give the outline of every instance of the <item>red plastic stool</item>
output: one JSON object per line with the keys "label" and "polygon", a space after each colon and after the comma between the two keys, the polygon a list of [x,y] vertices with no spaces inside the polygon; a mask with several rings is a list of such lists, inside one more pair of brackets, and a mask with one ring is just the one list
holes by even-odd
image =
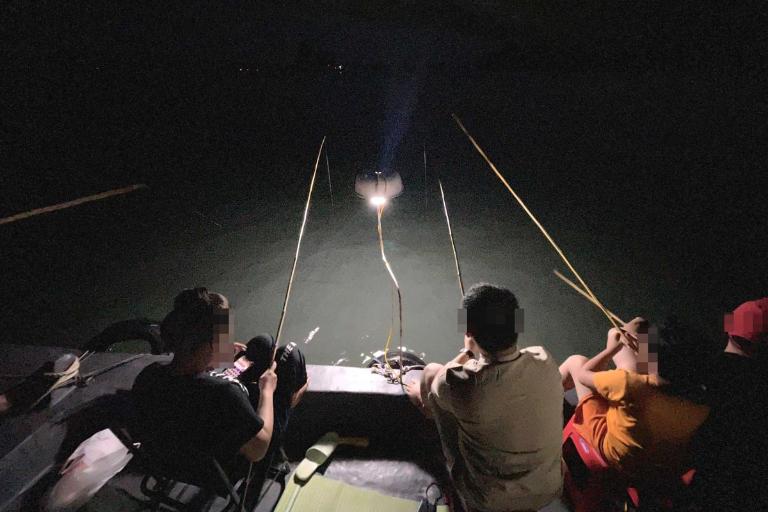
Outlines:
{"label": "red plastic stool", "polygon": [[[672,479],[675,480],[668,485],[661,485],[667,490],[667,494],[656,498],[652,501],[656,501],[661,510],[667,510],[671,511],[675,509],[675,498],[682,494],[692,483],[697,469],[689,469],[677,479]],[[627,488],[627,494],[632,505],[636,508],[640,508],[641,498],[640,493],[636,487],[631,486]]]}
{"label": "red plastic stool", "polygon": [[563,457],[566,467],[564,482],[564,495],[569,502],[574,512],[617,511],[623,511],[624,487],[618,474],[602,457],[599,451],[578,433],[571,418],[563,430]]}

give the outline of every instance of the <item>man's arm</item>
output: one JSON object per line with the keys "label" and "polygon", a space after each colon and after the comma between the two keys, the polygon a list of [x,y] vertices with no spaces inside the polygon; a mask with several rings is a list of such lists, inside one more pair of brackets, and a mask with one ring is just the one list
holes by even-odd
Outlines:
{"label": "man's arm", "polygon": [[436,392],[438,380],[445,372],[448,367],[453,367],[462,365],[470,359],[469,355],[465,352],[461,352],[453,359],[445,365],[434,363],[428,364],[423,370],[419,381],[410,381],[405,389],[409,399],[427,418],[431,418],[431,414],[428,405],[428,396],[430,391]]}
{"label": "man's arm", "polygon": [[421,390],[422,398],[423,403],[427,404],[427,397],[430,391],[433,393],[437,394],[437,387],[440,380],[439,378],[446,372],[448,368],[453,367],[461,366],[470,360],[470,356],[468,352],[464,351],[459,353],[457,356],[441,367],[437,372],[432,375],[427,383],[427,373],[423,374]]}
{"label": "man's arm", "polygon": [[624,346],[621,340],[622,335],[627,337],[632,341],[637,342],[637,337],[638,329],[646,320],[638,317],[623,326],[623,333],[615,328],[611,328],[608,332],[606,343],[606,348],[595,356],[587,361],[572,377],[591,389],[595,391],[594,376],[596,372],[605,370],[608,363]]}
{"label": "man's arm", "polygon": [[277,377],[274,371],[277,364],[273,363],[271,368],[265,371],[259,379],[260,394],[258,407],[256,412],[263,422],[263,426],[261,430],[244,444],[240,449],[240,453],[246,457],[250,462],[256,462],[262,459],[266,454],[272,438],[274,416],[273,405],[273,396],[277,381]]}
{"label": "man's arm", "polygon": [[602,351],[592,358],[585,362],[583,366],[573,375],[573,379],[577,379],[580,383],[594,391],[595,390],[594,379],[594,374],[598,371],[604,369],[613,356],[617,354],[621,349],[623,345],[618,341],[620,334],[614,327],[608,332],[608,346]]}

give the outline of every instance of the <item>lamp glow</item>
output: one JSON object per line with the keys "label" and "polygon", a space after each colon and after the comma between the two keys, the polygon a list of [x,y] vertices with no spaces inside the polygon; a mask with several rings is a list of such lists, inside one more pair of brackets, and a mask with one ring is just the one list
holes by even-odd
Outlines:
{"label": "lamp glow", "polygon": [[386,197],[382,196],[375,196],[370,199],[370,204],[374,206],[383,206],[387,201]]}
{"label": "lamp glow", "polygon": [[370,205],[377,207],[381,207],[387,204],[388,202],[401,194],[403,190],[403,185],[399,174],[395,171],[375,171],[373,172],[366,172],[358,174],[355,181],[355,191],[357,195],[367,200]]}

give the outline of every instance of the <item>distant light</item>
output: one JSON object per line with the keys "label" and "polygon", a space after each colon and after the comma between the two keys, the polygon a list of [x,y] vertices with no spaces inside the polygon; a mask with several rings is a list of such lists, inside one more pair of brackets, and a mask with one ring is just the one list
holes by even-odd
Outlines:
{"label": "distant light", "polygon": [[383,196],[375,196],[370,199],[370,204],[374,206],[382,206],[387,203],[387,199]]}
{"label": "distant light", "polygon": [[369,171],[358,174],[355,179],[355,191],[357,195],[367,200],[372,205],[378,207],[385,205],[390,200],[400,195],[403,190],[403,185],[399,174],[395,171]]}

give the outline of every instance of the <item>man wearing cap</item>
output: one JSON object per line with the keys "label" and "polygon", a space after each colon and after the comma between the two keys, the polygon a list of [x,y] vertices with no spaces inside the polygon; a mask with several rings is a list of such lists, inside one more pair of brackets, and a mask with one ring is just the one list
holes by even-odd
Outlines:
{"label": "man wearing cap", "polygon": [[768,348],[768,297],[743,303],[724,317],[724,329],[728,336],[725,348],[714,360],[707,373],[707,400],[713,411],[701,429],[697,444],[697,487],[702,494],[701,501],[713,510],[768,510],[768,434],[765,429],[768,424],[768,367],[766,363]]}
{"label": "man wearing cap", "polygon": [[426,366],[420,382],[409,385],[408,392],[412,402],[435,419],[450,475],[465,509],[469,511],[530,511],[540,509],[558,497],[562,486],[561,453],[562,407],[563,392],[557,365],[550,354],[542,347],[517,348],[517,338],[522,326],[522,313],[511,290],[480,282],[466,292],[462,305],[464,344],[460,354],[446,365],[432,364]]}

